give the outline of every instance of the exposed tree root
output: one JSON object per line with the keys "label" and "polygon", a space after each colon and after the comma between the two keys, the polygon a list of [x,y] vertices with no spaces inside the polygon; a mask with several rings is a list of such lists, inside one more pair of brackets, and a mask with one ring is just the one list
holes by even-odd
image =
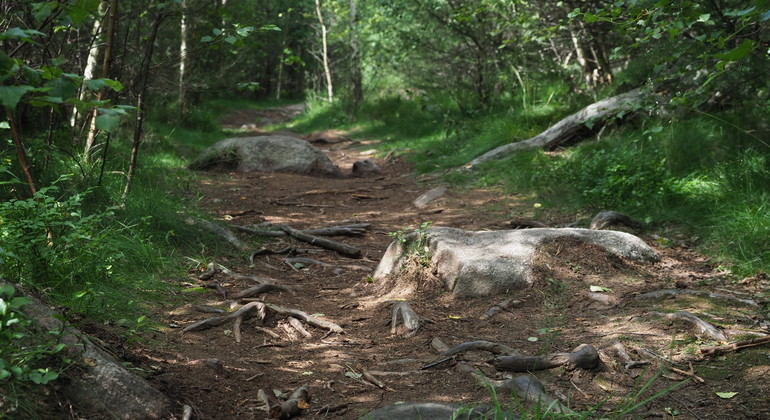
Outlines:
{"label": "exposed tree root", "polygon": [[757,338],[748,340],[737,342],[722,346],[716,347],[704,347],[700,349],[701,354],[710,357],[715,357],[736,351],[742,350],[742,349],[770,344],[770,336]]}
{"label": "exposed tree root", "polygon": [[318,318],[308,314],[300,310],[281,307],[276,305],[266,304],[268,308],[278,313],[279,315],[290,316],[300,319],[310,325],[327,330],[334,333],[340,333],[344,332],[343,328],[333,322]]}
{"label": "exposed tree root", "polygon": [[290,325],[305,338],[312,338],[312,334],[307,331],[302,324],[298,319],[291,316],[290,315],[287,319]]}
{"label": "exposed tree root", "polygon": [[307,384],[305,384],[296,389],[287,400],[279,405],[273,406],[270,410],[270,417],[281,419],[288,419],[296,416],[309,407],[310,397]]}
{"label": "exposed tree root", "polygon": [[727,337],[718,329],[709,323],[694,315],[686,311],[679,311],[674,313],[669,313],[651,312],[648,314],[659,316],[674,321],[682,321],[687,323],[694,327],[697,333],[718,341],[727,341]]}
{"label": "exposed tree root", "polygon": [[361,258],[361,251],[356,247],[305,233],[301,231],[292,228],[286,225],[280,225],[280,229],[289,235],[297,239],[301,240],[310,244],[335,251],[343,255],[354,258]]}
{"label": "exposed tree root", "polygon": [[478,341],[468,342],[457,345],[445,351],[440,355],[445,356],[451,356],[470,351],[476,351],[478,350],[490,352],[495,354],[512,355],[518,355],[518,353],[512,348],[506,345],[494,342],[480,340]]}
{"label": "exposed tree root", "polygon": [[250,302],[234,312],[227,315],[212,317],[206,319],[192,324],[182,329],[182,332],[190,332],[199,331],[219,326],[241,317],[245,320],[249,319],[258,314],[262,320],[265,318],[266,305],[261,302]]}
{"label": "exposed tree root", "polygon": [[271,283],[263,283],[241,291],[230,295],[231,299],[235,299],[236,300],[241,299],[252,298],[268,292],[274,291],[287,292],[293,292],[289,287],[283,286]]}
{"label": "exposed tree root", "polygon": [[511,308],[521,303],[521,301],[510,298],[503,301],[491,307],[482,315],[480,317],[481,320],[486,320],[491,318],[495,316],[499,313],[503,311],[507,311]]}
{"label": "exposed tree root", "polygon": [[[392,307],[391,334],[403,334],[406,338],[416,334],[421,324],[421,319],[406,301],[396,301]],[[399,321],[399,315],[403,322],[403,328],[399,328],[398,319]]]}
{"label": "exposed tree root", "polygon": [[[306,234],[316,236],[358,236],[364,234],[372,225],[368,223],[361,223],[357,224],[352,224],[326,227],[314,229],[308,229],[299,231]],[[233,226],[234,229],[247,233],[265,237],[279,237],[286,236],[288,233],[282,230],[279,226],[270,224],[268,225],[262,225],[254,227],[240,226]]]}
{"label": "exposed tree root", "polygon": [[653,291],[636,296],[635,299],[641,300],[646,299],[657,299],[667,297],[672,297],[680,295],[692,295],[714,299],[736,302],[756,307],[760,306],[755,300],[740,298],[725,294],[700,290],[682,289],[660,289],[662,290]]}
{"label": "exposed tree root", "polygon": [[212,262],[207,265],[207,270],[199,275],[199,280],[206,281],[212,278],[219,273],[226,275],[230,279],[238,281],[247,281],[260,283],[275,283],[274,279],[256,276],[240,274],[235,272],[220,264]]}
{"label": "exposed tree root", "polygon": [[570,368],[579,368],[590,370],[597,368],[600,364],[599,354],[594,347],[588,344],[582,344],[574,349],[572,353],[555,353],[542,356],[531,356],[515,355],[499,356],[494,359],[492,363],[499,370],[518,372],[529,372],[554,368],[560,366],[564,366]]}
{"label": "exposed tree root", "polygon": [[235,322],[234,329],[234,335],[236,335],[236,341],[240,341],[240,323],[257,316],[263,323],[268,316],[273,314],[285,317],[292,317],[300,319],[311,325],[337,333],[343,332],[343,329],[335,323],[318,318],[296,309],[286,308],[261,302],[249,302],[234,312],[227,315],[212,317],[192,324],[182,329],[183,333],[203,330],[219,326],[231,321]]}

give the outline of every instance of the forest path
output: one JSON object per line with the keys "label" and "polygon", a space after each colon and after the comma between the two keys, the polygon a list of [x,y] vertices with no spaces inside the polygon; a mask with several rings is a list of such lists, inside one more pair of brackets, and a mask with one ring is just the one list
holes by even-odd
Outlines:
{"label": "forest path", "polygon": [[[473,230],[510,229],[512,219],[535,219],[555,227],[574,222],[519,197],[493,189],[461,190],[450,186],[448,193],[419,210],[411,202],[436,185],[429,177],[412,177],[408,165],[398,158],[377,161],[383,169],[381,176],[365,178],[323,178],[277,173],[207,173],[200,177],[201,204],[221,225],[286,224],[299,230],[351,223],[371,223],[365,235],[331,238],[362,249],[362,259],[351,259],[321,248],[310,254],[298,255],[327,264],[284,264],[285,255],[259,255],[251,266],[244,252],[220,252],[206,257],[237,273],[270,278],[294,291],[260,295],[263,302],[303,311],[343,326],[343,335],[305,325],[312,336],[304,339],[282,319],[260,330],[253,320],[243,322],[241,343],[235,343],[232,323],[198,332],[181,333],[180,328],[213,315],[191,310],[192,305],[227,307],[220,294],[211,289],[191,289],[178,299],[187,304],[159,314],[172,329],[155,335],[150,346],[136,351],[147,369],[155,373],[149,379],[179,404],[189,404],[199,419],[267,419],[257,395],[263,389],[274,406],[277,402],[273,389],[290,393],[302,384],[309,384],[310,405],[301,418],[356,418],[374,409],[400,401],[489,402],[488,392],[469,375],[457,370],[453,361],[432,369],[399,375],[394,372],[413,372],[438,357],[430,342],[437,337],[450,346],[479,339],[503,343],[527,355],[571,350],[581,342],[600,347],[602,339],[621,337],[620,330],[633,340],[631,348],[665,349],[677,334],[666,325],[636,327],[620,320],[649,309],[630,298],[633,294],[719,277],[706,258],[683,247],[657,248],[664,260],[651,270],[618,265],[593,248],[551,250],[543,254],[542,283],[531,289],[493,298],[455,300],[438,287],[426,287],[409,301],[416,312],[428,320],[414,336],[407,338],[390,334],[390,303],[359,297],[374,286],[367,281],[392,239],[389,233],[418,227],[423,223]],[[657,368],[647,371],[568,372],[561,369],[536,373],[551,396],[568,396],[571,408],[587,409],[609,398],[608,408],[633,389],[636,376],[649,377]],[[688,411],[698,418],[738,418],[767,410],[762,395],[770,391],[764,384],[750,391],[757,401],[746,399],[722,411],[714,391],[738,390],[728,378],[704,385],[686,386],[639,409],[640,417],[659,416],[672,406],[688,419]],[[321,136],[332,142],[315,143],[348,175],[353,161],[376,157],[370,140],[347,141],[343,132],[328,132]],[[222,121],[226,125],[262,134],[261,124],[291,117],[300,109],[296,107],[235,113]],[[594,281],[613,288],[622,303],[610,307],[587,301],[581,291]],[[231,294],[255,285],[251,280],[218,275],[212,278]],[[471,366],[494,376],[489,353],[477,352],[461,357]],[[490,307],[509,296],[520,302],[515,308],[486,320],[479,319]],[[271,249],[315,247],[286,237],[268,239],[262,246]],[[389,372],[379,377],[385,384],[383,389],[359,379],[363,370]],[[203,263],[189,273],[189,286],[196,286],[205,267]],[[676,382],[661,378],[649,390],[657,391]]]}

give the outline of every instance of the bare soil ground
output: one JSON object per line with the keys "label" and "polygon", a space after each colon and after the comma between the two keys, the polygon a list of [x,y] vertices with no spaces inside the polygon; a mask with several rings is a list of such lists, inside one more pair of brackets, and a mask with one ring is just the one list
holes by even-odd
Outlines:
{"label": "bare soil ground", "polygon": [[[364,258],[353,259],[285,237],[266,240],[260,245],[275,250],[289,246],[320,251],[300,256],[322,261],[329,265],[290,266],[282,262],[285,255],[256,256],[252,267],[245,252],[208,257],[237,273],[269,278],[296,291],[261,295],[264,302],[297,309],[343,326],[341,335],[305,325],[312,336],[305,339],[282,320],[262,326],[278,338],[266,334],[254,320],[244,322],[242,342],[236,344],[231,323],[203,331],[182,333],[180,328],[213,315],[190,310],[190,306],[157,309],[168,329],[149,334],[131,350],[133,364],[147,372],[150,381],[181,406],[187,403],[199,419],[268,419],[257,392],[264,389],[273,405],[279,402],[273,390],[289,393],[303,384],[309,384],[310,401],[300,418],[357,418],[372,410],[401,401],[431,401],[469,404],[490,402],[489,392],[456,366],[466,363],[497,379],[505,377],[488,362],[492,354],[476,351],[423,371],[420,367],[439,358],[430,341],[437,337],[449,346],[479,339],[503,343],[526,355],[570,351],[583,342],[599,348],[604,367],[598,371],[556,369],[531,373],[545,385],[547,393],[578,411],[598,406],[596,419],[632,401],[631,406],[685,380],[678,388],[637,408],[639,418],[770,418],[770,346],[761,346],[715,358],[702,358],[700,348],[721,343],[698,334],[686,324],[663,319],[648,312],[689,311],[720,327],[731,340],[745,339],[749,332],[769,333],[762,307],[686,294],[671,299],[635,300],[636,295],[660,289],[703,290],[748,299],[766,296],[770,285],[766,277],[737,279],[715,268],[709,259],[690,250],[683,238],[660,239],[649,232],[640,235],[660,253],[663,261],[653,266],[638,266],[620,261],[593,247],[567,242],[550,243],[537,256],[538,281],[532,288],[504,296],[458,300],[416,275],[413,280],[426,282],[408,301],[418,314],[429,320],[411,337],[390,334],[390,302],[377,300],[369,277],[392,239],[389,234],[405,227],[412,229],[424,222],[470,230],[509,229],[513,219],[534,219],[551,226],[563,226],[588,215],[563,216],[516,196],[493,189],[460,190],[449,186],[449,192],[419,211],[411,201],[438,184],[427,178],[413,178],[406,163],[394,158],[377,160],[384,170],[380,177],[319,178],[275,173],[206,173],[200,180],[201,203],[223,225],[250,225],[267,222],[305,229],[349,223],[371,223],[365,235],[331,238],[361,248]],[[345,133],[329,132],[319,146],[347,174],[353,161],[375,156],[366,141],[333,141]],[[257,131],[263,123],[291,117],[292,110],[244,111],[223,122],[230,127]],[[227,308],[219,292],[196,289],[204,263],[189,272],[190,290],[171,300]],[[250,287],[253,283],[220,275],[214,277],[230,294]],[[520,303],[488,320],[479,319],[490,307],[509,297]],[[611,346],[620,341],[633,359],[649,364],[627,369]],[[606,287],[607,304],[587,297],[591,285]],[[382,388],[360,378],[362,371],[381,371]],[[691,365],[702,383],[671,369],[689,370]],[[736,392],[728,399],[716,393]]]}

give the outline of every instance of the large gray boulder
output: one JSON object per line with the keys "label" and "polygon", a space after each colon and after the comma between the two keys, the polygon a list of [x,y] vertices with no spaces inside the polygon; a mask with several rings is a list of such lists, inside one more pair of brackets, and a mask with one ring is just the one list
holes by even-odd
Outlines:
{"label": "large gray boulder", "polygon": [[641,239],[631,234],[611,230],[603,231],[574,228],[538,228],[534,229],[474,232],[451,228],[430,228],[423,238],[416,233],[408,234],[403,241],[394,241],[386,251],[373,276],[374,281],[380,281],[398,273],[412,248],[428,246],[433,274],[440,279],[455,296],[486,296],[527,288],[533,284],[532,257],[539,246],[549,241],[564,238],[573,238],[585,243],[596,245],[623,259],[651,263],[659,260],[658,254]]}
{"label": "large gray boulder", "polygon": [[294,173],[308,175],[339,177],[340,171],[321,150],[303,140],[286,136],[273,135],[268,136],[233,138],[223,140],[208,148],[196,159],[188,167],[193,170],[203,170],[221,168],[243,172],[257,171]]}

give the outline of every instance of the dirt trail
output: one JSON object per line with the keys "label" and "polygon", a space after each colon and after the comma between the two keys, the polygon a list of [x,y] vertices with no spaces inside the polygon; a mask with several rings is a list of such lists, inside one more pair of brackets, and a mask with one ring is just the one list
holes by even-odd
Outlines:
{"label": "dirt trail", "polygon": [[[252,267],[245,256],[211,255],[207,257],[238,273],[271,278],[296,292],[269,293],[260,297],[266,302],[304,311],[342,325],[344,334],[331,334],[309,325],[310,339],[291,333],[282,320],[266,329],[280,336],[273,339],[249,320],[243,324],[243,340],[236,344],[230,324],[199,332],[181,333],[179,328],[212,315],[181,309],[160,314],[170,329],[150,335],[144,347],[134,349],[137,364],[150,373],[149,380],[180,404],[189,404],[199,419],[267,419],[257,395],[261,388],[275,405],[274,389],[289,393],[303,384],[309,384],[310,405],[301,418],[356,418],[371,410],[400,401],[486,402],[490,396],[466,373],[456,370],[457,359],[420,373],[380,376],[386,385],[383,389],[358,379],[362,371],[411,372],[438,356],[429,343],[435,336],[451,346],[472,340],[498,341],[528,355],[571,350],[582,342],[600,347],[612,339],[625,339],[630,351],[643,348],[667,358],[666,347],[680,341],[697,345],[682,326],[629,320],[648,309],[632,298],[634,294],[669,287],[697,287],[705,278],[741,294],[747,287],[733,285],[716,273],[706,258],[681,247],[657,248],[664,260],[654,268],[632,267],[589,247],[553,246],[540,253],[540,282],[532,289],[488,299],[453,300],[439,288],[428,285],[409,301],[417,312],[428,320],[414,337],[391,336],[389,304],[355,297],[375,286],[366,281],[392,239],[388,233],[425,223],[473,230],[510,228],[511,219],[532,218],[556,227],[571,222],[516,196],[491,189],[460,190],[450,187],[449,192],[420,211],[411,202],[435,185],[427,179],[415,179],[401,160],[377,160],[385,172],[374,178],[316,178],[286,174],[252,173],[205,174],[200,180],[201,204],[223,224],[250,225],[261,222],[284,223],[301,230],[345,223],[371,223],[371,229],[362,236],[332,238],[360,248],[364,258],[349,259],[327,250],[303,256],[329,264],[291,267],[282,262],[283,255],[257,256]],[[724,364],[706,363],[718,375],[710,375],[705,384],[689,383],[638,410],[640,417],[667,416],[674,410],[683,418],[758,418],[770,415],[765,401],[770,385],[752,380],[770,375],[767,357],[762,362],[746,363],[744,371],[726,372]],[[641,389],[639,381],[657,371],[661,363],[652,356],[633,353],[634,358],[652,360],[651,369],[608,370],[600,373],[559,369],[535,373],[551,396],[569,399],[569,406],[582,410],[608,400],[604,409],[614,409],[622,397]],[[345,141],[318,144],[346,174],[354,161],[374,156],[367,142]],[[258,131],[261,123],[291,116],[285,109],[266,112],[243,112],[226,119],[226,125]],[[219,293],[209,290],[183,293],[174,300],[193,305],[222,305]],[[611,306],[586,299],[583,291],[595,283],[611,288],[618,301]],[[474,352],[462,358],[490,376],[500,376],[488,362],[490,353]],[[489,320],[478,319],[488,308],[508,296],[521,303]],[[230,293],[248,288],[254,283],[221,276],[215,278]],[[314,248],[285,237],[270,240],[263,245],[275,250],[288,246]],[[682,378],[660,379],[649,389],[656,391],[676,383]],[[734,400],[721,400],[714,392],[741,392]],[[189,285],[197,285],[203,266],[190,272]]]}

